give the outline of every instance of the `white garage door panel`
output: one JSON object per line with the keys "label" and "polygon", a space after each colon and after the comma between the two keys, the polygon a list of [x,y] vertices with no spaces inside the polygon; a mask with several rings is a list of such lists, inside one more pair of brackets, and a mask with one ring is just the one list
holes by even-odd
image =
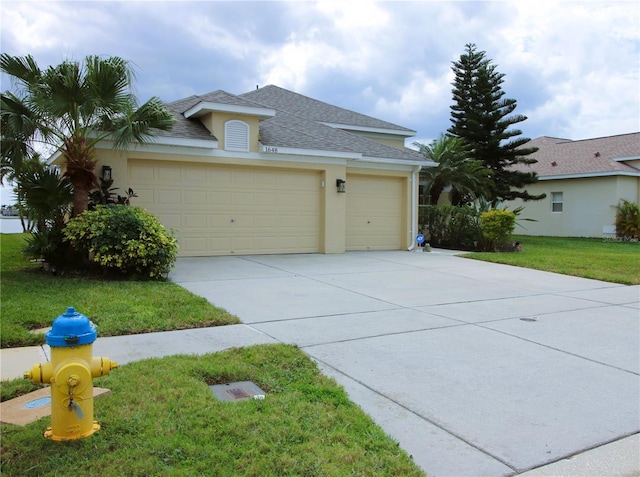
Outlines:
{"label": "white garage door panel", "polygon": [[347,179],[347,207],[346,246],[347,250],[396,250],[402,248],[402,221],[404,213],[403,203],[404,179],[373,176],[364,176],[350,175]]}
{"label": "white garage door panel", "polygon": [[205,191],[184,191],[184,205],[190,205],[197,206],[207,202],[207,195]]}
{"label": "white garage door panel", "polygon": [[139,194],[134,204],[145,208],[158,217],[164,225],[175,230],[180,244],[179,254],[185,256],[272,253],[294,253],[315,252],[319,251],[321,180],[318,172],[294,171],[257,170],[234,167],[142,161],[129,161],[130,186]]}
{"label": "white garage door panel", "polygon": [[163,189],[162,188],[154,190],[154,202],[160,205],[165,205],[179,209],[180,205],[183,201],[183,192],[178,189]]}

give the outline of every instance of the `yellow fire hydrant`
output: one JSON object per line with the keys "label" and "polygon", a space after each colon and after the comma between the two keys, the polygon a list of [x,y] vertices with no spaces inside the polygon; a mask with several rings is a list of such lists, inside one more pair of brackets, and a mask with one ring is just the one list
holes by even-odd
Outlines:
{"label": "yellow fire hydrant", "polygon": [[92,343],[96,340],[97,334],[96,328],[87,317],[77,312],[74,307],[69,307],[65,313],[54,320],[51,330],[46,333],[46,342],[51,348],[51,361],[34,365],[32,369],[24,373],[24,377],[36,383],[51,383],[51,426],[45,431],[44,436],[55,441],[73,440],[88,437],[100,429],[100,425],[93,420],[93,378],[109,374],[118,365],[108,358],[92,357]]}

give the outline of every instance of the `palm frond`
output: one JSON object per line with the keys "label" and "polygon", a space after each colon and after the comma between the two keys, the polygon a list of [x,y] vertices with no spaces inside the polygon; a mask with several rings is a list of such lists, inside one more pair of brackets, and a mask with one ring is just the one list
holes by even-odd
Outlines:
{"label": "palm frond", "polygon": [[155,135],[156,130],[170,130],[175,123],[175,119],[173,115],[162,103],[158,98],[154,97],[135,110],[131,110],[128,115],[122,117],[113,123],[114,132],[112,136],[116,148],[121,148],[132,142],[145,144]]}
{"label": "palm frond", "polygon": [[11,77],[13,81],[18,83],[26,90],[30,90],[32,85],[37,84],[41,82],[42,73],[31,54],[23,57],[13,56],[3,52],[0,56],[0,71],[1,71]]}

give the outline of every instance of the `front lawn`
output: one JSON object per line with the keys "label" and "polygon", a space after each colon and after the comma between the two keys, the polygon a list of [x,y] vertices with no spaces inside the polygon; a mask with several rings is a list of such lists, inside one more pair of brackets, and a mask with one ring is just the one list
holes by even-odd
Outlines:
{"label": "front lawn", "polygon": [[197,296],[170,282],[130,281],[103,280],[84,277],[62,277],[43,272],[40,264],[32,264],[19,252],[23,246],[25,234],[1,234],[0,267],[1,319],[0,348],[35,345],[44,343],[44,334],[28,331],[50,326],[55,318],[64,313],[69,306],[73,306],[81,313],[87,316],[97,327],[99,336],[110,336],[193,328],[232,324],[240,322],[238,318],[224,310],[211,305],[206,299]]}
{"label": "front lawn", "polygon": [[[8,476],[98,475],[102,477],[139,476],[360,476],[424,476],[407,454],[360,409],[333,380],[323,376],[312,361],[296,347],[287,345],[264,345],[235,349],[199,357],[177,356],[135,362],[113,370],[109,376],[94,380],[95,385],[110,389],[112,393],[95,400],[94,419],[101,423],[101,430],[88,439],[58,443],[43,438],[43,432],[50,423],[50,416],[23,427],[2,424],[1,475]],[[208,385],[251,380],[267,393],[265,399],[234,402],[223,402],[215,399]]]}
{"label": "front lawn", "polygon": [[529,236],[515,236],[514,240],[521,242],[524,251],[515,253],[474,253],[463,255],[469,258],[541,270],[629,285],[640,285],[640,242],[628,242],[591,238],[573,238]]}

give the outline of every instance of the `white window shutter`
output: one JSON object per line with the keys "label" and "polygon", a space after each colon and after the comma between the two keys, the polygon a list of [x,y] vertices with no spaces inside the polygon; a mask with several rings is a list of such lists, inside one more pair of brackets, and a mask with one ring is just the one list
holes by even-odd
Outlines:
{"label": "white window shutter", "polygon": [[225,150],[248,152],[249,150],[249,127],[247,123],[237,120],[230,120],[225,123]]}

